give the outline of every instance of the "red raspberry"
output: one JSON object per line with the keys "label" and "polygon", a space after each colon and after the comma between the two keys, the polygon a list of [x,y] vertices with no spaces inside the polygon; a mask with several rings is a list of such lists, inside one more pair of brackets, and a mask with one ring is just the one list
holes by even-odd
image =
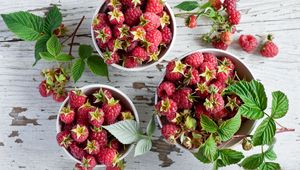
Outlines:
{"label": "red raspberry", "polygon": [[223,5],[223,6],[226,10],[228,14],[231,10],[232,11],[236,10],[236,0],[224,0]]}
{"label": "red raspberry", "polygon": [[230,59],[226,57],[221,57],[220,59],[221,65],[225,65],[224,66],[229,68],[225,68],[225,70],[229,70],[230,72],[234,70],[235,68],[235,66],[231,60],[232,59]]}
{"label": "red raspberry", "polygon": [[123,170],[123,168],[122,167],[114,166],[108,166],[107,165],[106,170]]}
{"label": "red raspberry", "polygon": [[161,31],[162,39],[162,43],[165,45],[167,45],[171,43],[173,36],[172,38],[173,34],[170,28],[165,26]]}
{"label": "red raspberry", "polygon": [[99,154],[97,154],[97,158],[98,162],[107,166],[111,166],[115,164],[118,158],[118,154],[117,150],[113,149],[114,148],[104,147],[106,148],[102,148]]}
{"label": "red raspberry", "polygon": [[175,85],[171,82],[167,81],[162,82],[158,87],[157,90],[158,97],[163,98],[171,96],[176,90],[176,89]]}
{"label": "red raspberry", "polygon": [[100,43],[106,44],[112,37],[112,32],[109,26],[105,26],[99,30],[94,30],[96,39]]}
{"label": "red raspberry", "polygon": [[212,46],[215,48],[225,50],[228,48],[228,45],[223,42],[220,38],[214,37],[212,40]]}
{"label": "red raspberry", "polygon": [[[149,54],[153,54],[158,52],[158,46],[154,44],[150,44],[147,49],[147,51]],[[156,59],[155,61],[157,61]],[[158,55],[159,55],[159,54],[158,53]],[[158,57],[158,56],[157,55],[157,57]]]}
{"label": "red raspberry", "polygon": [[213,8],[217,11],[222,7],[222,3],[221,0],[209,0],[210,3]]}
{"label": "red raspberry", "polygon": [[229,14],[228,20],[231,25],[238,25],[240,21],[241,17],[241,15],[239,11],[235,10],[233,12],[232,10]]}
{"label": "red raspberry", "polygon": [[133,41],[143,41],[145,38],[146,34],[146,30],[141,26],[135,26],[131,28],[130,32],[133,39]]}
{"label": "red raspberry", "polygon": [[74,126],[71,131],[71,135],[74,140],[79,143],[81,143],[85,141],[88,137],[89,136],[89,132],[88,128],[84,125],[80,125],[78,124]]}
{"label": "red raspberry", "polygon": [[87,151],[86,152],[92,155],[95,155],[99,153],[100,151],[100,145],[98,141],[96,140],[87,140],[87,144],[85,148],[83,149]]}
{"label": "red raspberry", "polygon": [[172,61],[168,63],[166,67],[166,76],[165,74],[166,79],[172,82],[176,82],[181,80],[183,76],[184,72],[186,68],[186,65],[183,64],[179,61]]}
{"label": "red raspberry", "polygon": [[228,115],[228,112],[225,108],[220,111],[214,114],[213,113],[213,118],[216,120],[220,120]]}
{"label": "red raspberry", "polygon": [[123,65],[125,66],[123,67],[129,68],[133,68],[138,66],[139,64],[136,58],[132,57],[127,57],[125,60]]}
{"label": "red raspberry", "polygon": [[81,148],[76,145],[76,143],[72,143],[70,146],[70,152],[74,158],[79,159],[77,160],[81,160],[86,154],[86,151],[85,153],[84,149]]}
{"label": "red raspberry", "polygon": [[124,24],[122,25],[118,25],[113,28],[113,36],[118,39],[121,40],[126,40],[127,38],[128,36],[129,38],[130,33],[129,35],[130,27],[128,25]]}
{"label": "red raspberry", "polygon": [[268,58],[272,58],[276,56],[278,54],[279,50],[276,44],[272,41],[273,37],[270,35],[268,35],[268,40],[265,42],[260,50],[261,55]]}
{"label": "red raspberry", "polygon": [[201,52],[197,52],[195,53],[188,55],[190,56],[185,57],[184,62],[184,63],[193,67],[196,68],[200,67],[200,66],[203,62],[204,58],[202,53]]}
{"label": "red raspberry", "polygon": [[127,25],[132,26],[138,25],[140,21],[140,18],[142,14],[142,12],[140,8],[129,8],[125,11],[124,15],[125,17],[125,21],[124,21]]}
{"label": "red raspberry", "polygon": [[89,120],[90,124],[94,126],[95,127],[101,127],[102,123],[103,125],[104,119],[104,114],[102,110],[103,109],[98,109],[98,108],[94,111],[90,111],[88,115],[89,116]]}
{"label": "red raspberry", "polygon": [[193,104],[192,93],[192,89],[187,87],[185,87],[183,88],[178,90],[172,95],[172,99],[177,103],[177,107],[180,109],[188,109],[192,108]]}
{"label": "red raspberry", "polygon": [[99,30],[105,26],[108,26],[109,20],[108,21],[108,16],[104,13],[99,13],[93,20],[93,21],[92,25],[94,30]]}
{"label": "red raspberry", "polygon": [[123,46],[121,45],[123,45],[123,41],[119,40],[121,39],[114,38],[112,38],[108,41],[107,46],[110,52],[115,52],[119,50],[122,50]]}
{"label": "red raspberry", "polygon": [[226,86],[225,81],[216,81],[212,83],[211,82],[209,89],[210,87],[210,93],[217,93],[222,94]]}
{"label": "red raspberry", "polygon": [[146,8],[146,12],[152,12],[156,14],[158,14],[162,13],[164,8],[164,4],[162,0],[148,0],[147,3]]}
{"label": "red raspberry", "polygon": [[59,103],[63,102],[67,98],[67,94],[64,90],[61,90],[57,91],[53,91],[53,97],[52,95],[53,100]]}
{"label": "red raspberry", "polygon": [[81,124],[88,125],[89,119],[88,117],[89,113],[89,112],[97,110],[95,109],[97,108],[93,106],[88,102],[87,102],[79,108],[76,114],[76,122],[77,124]]}
{"label": "red raspberry", "polygon": [[75,166],[79,167],[79,169],[81,170],[80,168],[82,168],[82,170],[88,170],[92,170],[97,164],[95,157],[91,155],[86,155],[88,156],[84,156],[81,161],[81,165],[79,166],[76,164]]}
{"label": "red raspberry", "polygon": [[98,143],[100,147],[100,148],[106,146],[108,142],[107,131],[105,129],[101,128],[94,128],[96,127],[92,128],[90,134],[89,139],[92,140],[96,140]]}
{"label": "red raspberry", "polygon": [[217,59],[215,55],[210,53],[203,53],[203,59],[204,57],[203,62],[207,62],[210,63],[216,67],[217,67],[218,63]]}
{"label": "red raspberry", "polygon": [[204,104],[197,103],[197,105],[196,103],[194,107],[195,111],[195,117],[198,119],[200,119],[202,114],[203,114],[210,117],[209,113],[208,113],[203,105]]}
{"label": "red raspberry", "polygon": [[103,57],[105,62],[106,63],[110,65],[112,64],[119,63],[120,59],[120,57],[117,52],[113,52],[105,51],[107,52],[103,53]]}
{"label": "red raspberry", "polygon": [[204,103],[204,105],[207,111],[212,115],[220,111],[224,108],[224,101],[221,95],[217,93],[216,94],[212,94],[207,98],[206,99]]}
{"label": "red raspberry", "polygon": [[73,140],[71,139],[70,132],[66,130],[64,131],[59,132],[56,136],[56,138],[58,145],[64,147],[64,148],[68,148],[72,143]]}
{"label": "red raspberry", "polygon": [[149,60],[149,56],[146,50],[143,48],[139,46],[138,46],[134,48],[131,53],[133,57],[135,57],[139,59],[140,61],[145,62],[143,61],[147,61]]}
{"label": "red raspberry", "polygon": [[118,140],[114,138],[115,139],[112,139],[109,143],[109,147],[114,149],[118,151],[122,149],[122,145]]}
{"label": "red raspberry", "polygon": [[120,0],[122,4],[128,7],[135,7],[142,4],[144,2],[141,0]]}
{"label": "red raspberry", "polygon": [[159,46],[162,40],[162,35],[160,31],[156,29],[152,29],[154,30],[147,31],[146,36],[146,41],[152,43],[156,46]]}
{"label": "red raspberry", "polygon": [[161,130],[162,135],[167,141],[171,143],[175,143],[177,136],[180,132],[180,128],[173,124],[167,124],[163,125],[163,126]]}
{"label": "red raspberry", "polygon": [[200,99],[205,99],[209,94],[209,87],[206,82],[202,82],[204,83],[198,83],[196,89],[196,95],[199,96]]}
{"label": "red raspberry", "polygon": [[121,112],[121,109],[122,107],[118,100],[116,100],[113,98],[112,98],[107,102],[109,103],[104,103],[102,108],[103,110],[106,124],[110,125],[111,124],[115,123],[117,119],[117,118]]}
{"label": "red raspberry", "polygon": [[162,115],[166,116],[167,115],[171,114],[176,113],[177,109],[177,103],[172,100],[172,99],[167,98],[165,99],[164,99],[160,101],[155,105],[156,111]]}
{"label": "red raspberry", "polygon": [[196,68],[191,68],[185,71],[185,75],[184,84],[189,85],[196,85],[200,80],[199,72],[198,72]]}
{"label": "red raspberry", "polygon": [[141,24],[147,32],[148,31],[153,30],[153,29],[157,29],[160,25],[160,17],[154,13],[150,12],[146,12],[141,16],[140,21],[141,19]]}
{"label": "red raspberry", "polygon": [[215,78],[216,76],[216,72],[215,67],[212,63],[206,62],[204,62],[200,65],[199,70],[200,76],[203,77],[206,82],[208,82]]}
{"label": "red raspberry", "polygon": [[105,103],[110,99],[113,97],[111,91],[106,89],[100,88],[99,90],[94,93],[93,94],[93,100],[92,98],[93,103],[101,103],[99,104]]}
{"label": "red raspberry", "polygon": [[237,111],[239,107],[240,106],[242,105],[242,101],[238,96],[234,95],[230,95],[229,97],[228,95],[225,101],[226,105],[224,106],[229,109],[227,110],[236,111]]}
{"label": "red raspberry", "polygon": [[174,112],[169,114],[168,115],[167,113],[166,118],[170,123],[175,122],[176,122],[176,118],[175,120],[176,116],[176,114],[178,113]]}
{"label": "red raspberry", "polygon": [[229,45],[231,42],[231,32],[225,31],[226,32],[222,32],[220,35],[220,38],[223,43],[227,45]]}
{"label": "red raspberry", "polygon": [[249,53],[250,52],[256,49],[256,48],[258,44],[258,43],[255,37],[251,35],[241,35],[239,38],[239,44],[243,50]]}
{"label": "red raspberry", "polygon": [[50,86],[47,85],[46,80],[42,81],[39,85],[39,92],[42,97],[47,97],[51,95],[52,94],[52,90],[51,90]]}
{"label": "red raspberry", "polygon": [[81,90],[72,90],[74,91],[70,91],[69,94],[69,103],[71,107],[71,108],[76,109],[77,109],[83,105],[85,104],[87,97],[87,96],[83,94]]}
{"label": "red raspberry", "polygon": [[195,28],[197,25],[197,19],[196,15],[190,15],[187,20],[186,23],[187,27],[191,28]]}
{"label": "red raspberry", "polygon": [[68,124],[72,123],[75,117],[75,113],[73,109],[72,109],[68,106],[69,107],[64,107],[62,108],[60,113],[59,116],[60,120],[66,124]]}
{"label": "red raspberry", "polygon": [[102,50],[106,50],[107,46],[107,43],[104,43],[99,40],[100,39],[96,39],[97,44],[100,49]]}
{"label": "red raspberry", "polygon": [[107,2],[107,8],[111,11],[115,10],[113,9],[117,9],[121,10],[122,6],[121,2],[118,0],[106,0]]}
{"label": "red raspberry", "polygon": [[123,24],[124,20],[125,20],[124,15],[119,9],[115,9],[112,11],[108,12],[108,16],[109,20],[112,25],[118,25]]}
{"label": "red raspberry", "polygon": [[123,49],[127,52],[131,52],[138,44],[138,42],[137,41],[133,41],[133,39],[131,38],[126,38],[128,39],[124,41],[123,44]]}

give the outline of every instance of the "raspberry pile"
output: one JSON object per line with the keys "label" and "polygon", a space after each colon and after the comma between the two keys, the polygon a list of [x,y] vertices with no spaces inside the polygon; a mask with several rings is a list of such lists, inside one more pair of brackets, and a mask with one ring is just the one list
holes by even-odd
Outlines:
{"label": "raspberry pile", "polygon": [[218,123],[233,117],[237,112],[238,108],[242,103],[241,99],[237,96],[232,94],[225,94],[224,92],[228,86],[240,80],[239,79],[236,72],[234,63],[227,57],[220,56],[216,57],[214,54],[196,52],[187,56],[180,61],[170,61],[166,67],[166,74],[162,82],[157,89],[158,101],[155,107],[156,113],[160,116],[163,126],[161,130],[162,135],[169,143],[179,143],[188,149],[192,149],[197,148],[205,141],[209,134],[202,130],[200,123],[200,118],[202,114],[206,115]]}
{"label": "raspberry pile", "polygon": [[167,48],[171,42],[173,37],[173,33],[171,29],[171,19],[163,1],[161,0],[106,0],[106,8],[105,12],[100,12],[95,18],[93,22],[93,28],[97,43],[103,54],[103,58],[107,64],[116,64],[121,65],[127,68],[133,68],[145,64],[156,61],[159,59],[161,51]]}
{"label": "raspberry pile", "polygon": [[56,138],[59,146],[64,147],[75,158],[81,161],[81,164],[78,163],[74,166],[78,169],[93,169],[98,164],[102,164],[110,168],[122,169],[122,162],[117,159],[125,152],[128,146],[121,144],[118,140],[102,127],[102,125],[110,125],[122,120],[133,120],[134,116],[132,112],[122,104],[119,100],[115,99],[110,90],[100,88],[86,93],[88,94],[83,94],[81,90],[77,90],[69,92],[69,102],[61,110],[59,114],[59,118],[61,126],[61,132],[58,133]]}

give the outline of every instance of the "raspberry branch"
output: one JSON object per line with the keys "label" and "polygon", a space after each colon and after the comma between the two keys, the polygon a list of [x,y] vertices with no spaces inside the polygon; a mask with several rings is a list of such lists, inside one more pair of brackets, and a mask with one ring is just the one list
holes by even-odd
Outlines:
{"label": "raspberry branch", "polygon": [[82,16],[82,17],[76,28],[72,34],[72,37],[70,45],[69,54],[70,56],[72,52],[73,43],[75,38],[75,36],[80,26],[85,18],[85,16]]}

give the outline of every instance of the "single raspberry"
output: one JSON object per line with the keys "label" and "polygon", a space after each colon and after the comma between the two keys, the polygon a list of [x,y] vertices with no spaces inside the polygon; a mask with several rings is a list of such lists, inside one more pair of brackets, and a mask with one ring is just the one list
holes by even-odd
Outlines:
{"label": "single raspberry", "polygon": [[109,142],[109,147],[114,149],[118,151],[122,149],[122,144],[115,138],[113,139]]}
{"label": "single raspberry", "polygon": [[173,124],[165,124],[164,126],[163,124],[161,131],[162,135],[167,141],[171,143],[175,143],[176,141],[176,139],[178,135],[180,132],[180,128],[177,126]]}
{"label": "single raspberry", "polygon": [[112,38],[108,41],[107,46],[109,51],[111,52],[115,52],[119,50],[122,50],[123,46],[123,41],[119,40],[121,39],[116,38]]}
{"label": "single raspberry", "polygon": [[185,71],[186,67],[186,65],[182,63],[180,62],[182,61],[172,61],[168,63],[166,67],[166,76],[165,74],[166,79],[172,82],[176,82],[181,80]]}
{"label": "single raspberry", "polygon": [[242,101],[238,96],[234,95],[230,95],[229,97],[228,95],[225,101],[226,105],[224,106],[229,109],[227,110],[233,111],[237,111],[239,107],[240,106],[242,105]]}
{"label": "single raspberry", "polygon": [[235,68],[235,66],[231,59],[230,59],[227,57],[220,57],[220,65],[225,65],[223,66],[228,67],[229,72],[233,71]]}
{"label": "single raspberry", "polygon": [[74,110],[69,107],[71,106],[66,106],[68,107],[63,107],[60,112],[59,115],[60,120],[66,124],[69,124],[73,122],[75,117],[75,114]]}
{"label": "single raspberry", "polygon": [[196,68],[192,68],[191,66],[191,68],[185,71],[185,75],[183,76],[185,76],[184,83],[185,84],[189,86],[192,85],[196,85],[200,80],[200,76],[198,70]]}
{"label": "single raspberry", "polygon": [[200,76],[203,77],[206,82],[208,82],[216,78],[216,72],[215,68],[213,64],[208,62],[204,62],[200,65],[199,70]]}
{"label": "single raspberry", "polygon": [[95,127],[101,127],[102,123],[103,125],[104,119],[104,114],[102,110],[102,109],[97,108],[95,111],[90,111],[88,115],[89,116],[89,120],[90,124],[94,126]]}
{"label": "single raspberry", "polygon": [[42,97],[47,97],[51,95],[52,94],[52,90],[50,86],[47,85],[46,80],[42,81],[39,85],[39,92]]}
{"label": "single raspberry", "polygon": [[209,0],[209,2],[213,8],[214,8],[217,12],[220,8],[221,10],[222,4],[221,0]]}
{"label": "single raspberry", "polygon": [[141,41],[145,39],[146,34],[146,30],[141,26],[135,26],[131,28],[130,32],[133,39],[133,41]]}
{"label": "single raspberry", "polygon": [[228,20],[231,25],[238,25],[240,21],[241,17],[241,15],[239,11],[235,10],[233,11],[232,11],[228,14],[229,16],[228,15]]}
{"label": "single raspberry", "polygon": [[104,116],[106,124],[110,125],[111,124],[115,123],[117,119],[117,118],[121,112],[121,109],[122,107],[118,100],[113,99],[115,98],[110,98],[112,99],[109,99],[107,103],[104,103],[102,108],[104,113]]}
{"label": "single raspberry", "polygon": [[167,81],[162,82],[158,87],[157,90],[158,97],[163,98],[171,96],[176,90],[176,89],[175,85],[171,82]]}
{"label": "single raspberry", "polygon": [[77,160],[81,160],[86,154],[86,153],[83,148],[78,147],[76,143],[72,143],[69,148],[70,148],[70,152],[74,158],[79,159]]}
{"label": "single raspberry", "polygon": [[268,39],[262,46],[260,50],[261,55],[268,58],[272,58],[276,56],[278,54],[279,50],[277,46],[272,40],[273,39],[272,35],[268,35]]}
{"label": "single raspberry", "polygon": [[162,115],[166,116],[167,115],[171,114],[176,113],[177,109],[177,103],[172,100],[173,99],[165,98],[160,101],[155,105],[156,111]]}
{"label": "single raspberry", "polygon": [[123,43],[123,49],[127,52],[131,52],[138,44],[138,42],[133,40],[132,38],[127,38]]}
{"label": "single raspberry", "polygon": [[96,39],[98,41],[101,43],[106,44],[112,37],[112,32],[109,26],[104,26],[104,27],[98,30],[94,30]]}
{"label": "single raspberry", "polygon": [[143,61],[141,62],[147,61],[149,60],[149,56],[146,50],[143,48],[139,46],[138,46],[134,48],[131,53],[132,56],[137,58],[141,61]]}
{"label": "single raspberry", "polygon": [[206,99],[204,103],[204,105],[207,111],[212,115],[216,113],[221,111],[224,107],[224,101],[222,97],[219,93],[215,93],[217,94],[212,94],[207,98]]}
{"label": "single raspberry", "polygon": [[80,107],[79,107],[77,112],[76,115],[76,123],[79,124],[88,125],[89,121],[89,112],[95,111],[96,109],[96,107],[91,105],[88,101],[87,102]]}
{"label": "single raspberry", "polygon": [[209,113],[208,113],[203,105],[203,104],[198,103],[194,105],[195,113],[195,117],[198,119],[200,119],[202,114],[203,114],[210,117]]}
{"label": "single raspberry", "polygon": [[224,0],[223,5],[223,6],[226,10],[228,14],[231,10],[232,11],[236,10],[236,0]]}
{"label": "single raspberry", "polygon": [[152,12],[145,12],[140,18],[141,23],[140,23],[144,28],[147,31],[154,30],[152,29],[157,29],[160,25],[160,17],[154,13]]}
{"label": "single raspberry", "polygon": [[158,14],[162,13],[164,8],[164,4],[163,0],[149,0],[147,1],[146,10],[144,11],[148,12],[152,12],[156,14]]}
{"label": "single raspberry", "polygon": [[117,9],[121,10],[122,9],[122,5],[120,1],[118,0],[106,0],[107,2],[107,8],[111,11],[115,10],[113,9]]}
{"label": "single raspberry", "polygon": [[170,44],[173,38],[173,34],[170,28],[168,27],[163,27],[163,29],[161,29],[162,40],[162,44],[166,45]]}
{"label": "single raspberry", "polygon": [[188,109],[192,108],[193,104],[193,102],[192,89],[187,87],[186,87],[183,88],[178,90],[172,95],[172,99],[177,103],[177,107],[180,109]]}
{"label": "single raspberry", "polygon": [[139,64],[139,63],[137,59],[133,57],[126,57],[124,61],[123,66],[127,68],[133,68],[138,66]]}
{"label": "single raspberry", "polygon": [[[122,25],[118,25],[113,28],[113,36],[118,39],[121,40],[126,40],[127,38],[127,36],[128,38],[130,34],[129,30],[130,32],[130,27],[128,25],[124,24]],[[120,49],[122,49],[121,47]]]}
{"label": "single raspberry", "polygon": [[113,52],[107,51],[103,53],[103,57],[105,62],[106,63],[110,65],[112,64],[119,63],[120,59],[120,57],[117,52]]}
{"label": "single raspberry", "polygon": [[94,93],[93,94],[93,100],[94,102],[92,103],[105,103],[110,99],[113,97],[111,91],[106,89],[101,88]]}
{"label": "single raspberry", "polygon": [[56,138],[58,145],[64,147],[64,148],[68,148],[72,143],[73,140],[71,139],[70,132],[66,130],[59,132],[56,136]]}
{"label": "single raspberry", "polygon": [[213,47],[219,49],[226,50],[228,47],[228,45],[224,43],[221,39],[215,36],[215,38],[214,36],[211,42]]}
{"label": "single raspberry", "polygon": [[226,86],[225,81],[214,81],[214,82],[210,84],[209,91],[212,95],[213,94],[217,93],[222,94]]}
{"label": "single raspberry", "polygon": [[223,43],[227,45],[231,44],[231,32],[225,31],[226,32],[222,32],[220,35],[220,38]]}
{"label": "single raspberry", "polygon": [[97,164],[95,157],[91,155],[86,155],[88,156],[84,156],[81,161],[81,165],[84,169],[82,170],[92,170]]}
{"label": "single raspberry", "polygon": [[74,141],[79,142],[77,143],[81,143],[83,142],[87,139],[89,135],[89,131],[87,127],[84,125],[80,125],[78,124],[74,126],[71,131],[71,135]]}
{"label": "single raspberry", "polygon": [[125,21],[124,21],[127,25],[132,26],[138,25],[139,24],[141,15],[143,14],[140,8],[136,7],[138,8],[129,8],[125,11],[124,15],[125,17]]}
{"label": "single raspberry", "polygon": [[162,35],[160,31],[156,29],[152,29],[154,30],[147,31],[146,36],[146,41],[151,43],[155,45],[156,46],[160,45],[160,44],[162,41]]}
{"label": "single raspberry", "polygon": [[104,149],[103,147],[98,155],[97,153],[97,158],[98,162],[107,166],[111,166],[115,164],[118,158],[118,151],[112,148],[106,147]]}
{"label": "single raspberry", "polygon": [[56,91],[54,89],[52,96],[53,100],[59,103],[63,102],[67,98],[67,94],[64,89],[60,89]]}
{"label": "single raspberry", "polygon": [[160,18],[160,22],[161,26],[162,29],[169,25],[170,25],[171,21],[170,23],[170,17],[168,13],[164,11],[160,14],[159,13]]}
{"label": "single raspberry", "polygon": [[186,26],[190,28],[195,28],[197,25],[197,16],[195,15],[190,15],[186,21]]}
{"label": "single raspberry", "polygon": [[212,64],[213,66],[217,67],[218,63],[217,58],[214,54],[208,53],[203,53],[203,59],[204,57],[203,62],[207,62]]}
{"label": "single raspberry", "polygon": [[97,15],[93,20],[92,25],[94,30],[99,30],[106,26],[108,26],[109,20],[108,21],[108,16],[104,13],[98,13]]}
{"label": "single raspberry", "polygon": [[[158,45],[156,45],[152,43],[146,42],[147,46],[146,44],[147,50],[147,51],[149,54],[160,53]],[[155,61],[157,61],[156,59]]]}
{"label": "single raspberry", "polygon": [[101,128],[99,128],[93,127],[90,132],[90,134],[89,139],[92,140],[93,140],[97,141],[100,147],[100,148],[106,146],[108,142],[108,138],[107,131],[105,129]]}
{"label": "single raspberry", "polygon": [[87,151],[87,153],[92,154],[90,155],[95,155],[99,153],[100,151],[100,145],[98,141],[96,140],[87,140],[87,144],[85,148],[83,149]]}
{"label": "single raspberry", "polygon": [[107,46],[107,43],[104,43],[102,42],[98,39],[96,39],[96,42],[98,46],[101,50],[106,50]]}
{"label": "single raspberry", "polygon": [[122,4],[128,7],[136,7],[142,4],[143,1],[141,0],[120,0]]}
{"label": "single raspberry", "polygon": [[220,64],[218,67],[218,69],[216,77],[217,80],[222,82],[226,82],[226,81],[230,74],[233,70],[228,66],[227,66],[224,64]]}
{"label": "single raspberry", "polygon": [[120,10],[115,8],[113,11],[108,12],[108,16],[109,20],[112,25],[118,25],[123,24],[124,20],[125,20],[124,15]]}
{"label": "single raspberry", "polygon": [[74,91],[70,91],[69,94],[69,103],[71,107],[71,108],[76,109],[80,107],[86,102],[87,96],[83,94],[84,93],[80,90],[72,90]]}
{"label": "single raspberry", "polygon": [[216,113],[214,113],[212,117],[216,120],[219,121],[217,120],[221,120],[221,119],[226,117],[227,115],[228,117],[228,112],[225,108],[220,111]]}
{"label": "single raspberry", "polygon": [[197,52],[192,54],[191,54],[186,57],[185,56],[184,62],[185,64],[190,65],[190,66],[195,68],[199,68],[200,66],[203,62],[204,58],[202,53],[201,52]]}
{"label": "single raspberry", "polygon": [[238,41],[241,48],[245,51],[249,53],[250,52],[256,49],[256,48],[258,44],[258,43],[255,37],[251,35],[242,35],[240,36]]}
{"label": "single raspberry", "polygon": [[209,94],[209,87],[206,82],[202,82],[204,83],[198,83],[196,87],[196,95],[201,99],[205,99]]}

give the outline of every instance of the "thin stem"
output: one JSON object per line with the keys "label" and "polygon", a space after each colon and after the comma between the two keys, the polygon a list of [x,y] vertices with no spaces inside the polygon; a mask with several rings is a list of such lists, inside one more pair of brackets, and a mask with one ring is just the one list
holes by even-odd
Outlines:
{"label": "thin stem", "polygon": [[252,137],[254,135],[234,135],[233,138],[241,138]]}
{"label": "thin stem", "polygon": [[76,28],[73,33],[71,42],[70,46],[69,55],[71,55],[72,51],[73,44],[75,36],[80,26],[85,18],[85,16],[82,16],[82,17]]}
{"label": "thin stem", "polygon": [[[295,131],[295,129],[293,129],[284,127],[279,129],[278,130],[277,128],[276,133],[280,133],[289,132]],[[234,135],[233,138],[242,138],[251,137],[254,135]]]}
{"label": "thin stem", "polygon": [[181,13],[175,14],[175,17],[179,17],[189,15],[197,15],[198,13],[199,12],[194,12],[192,13],[188,12],[186,13]]}

